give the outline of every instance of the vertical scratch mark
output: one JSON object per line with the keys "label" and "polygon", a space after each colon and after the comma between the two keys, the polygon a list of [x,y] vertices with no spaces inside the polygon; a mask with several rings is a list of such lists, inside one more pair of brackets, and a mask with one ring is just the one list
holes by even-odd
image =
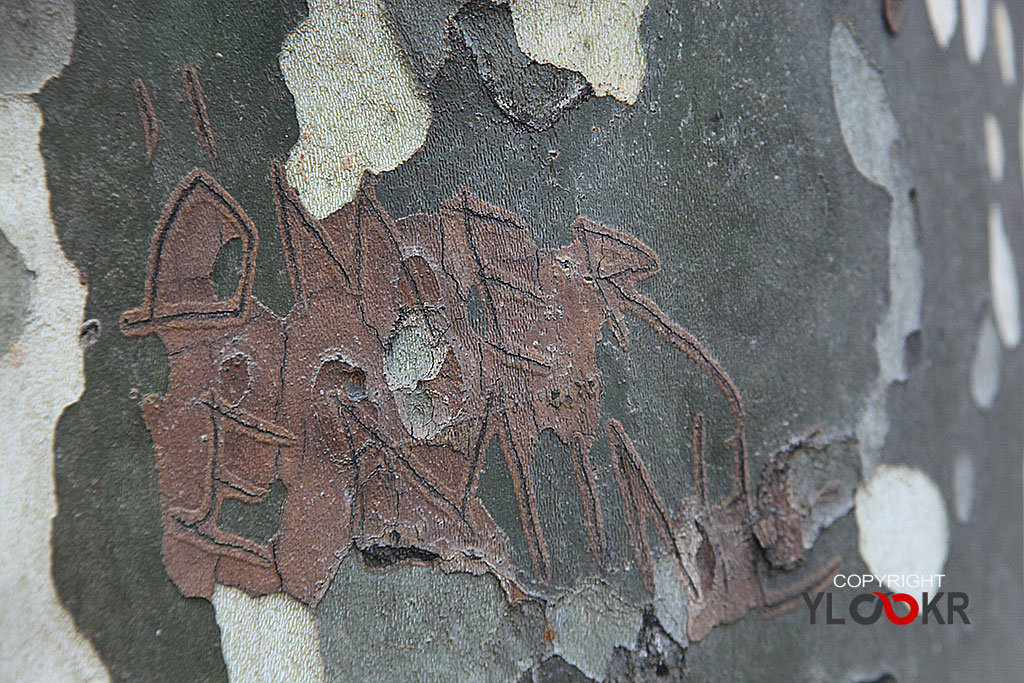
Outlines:
{"label": "vertical scratch mark", "polygon": [[607,427],[615,462],[615,473],[625,505],[626,515],[634,550],[634,556],[648,589],[654,591],[654,567],[651,549],[647,534],[647,525],[649,521],[653,523],[654,528],[674,556],[679,573],[689,586],[693,595],[700,595],[697,586],[686,565],[683,554],[675,538],[667,509],[652,480],[646,467],[620,422],[613,418],[608,420]]}
{"label": "vertical scratch mark", "polygon": [[216,156],[215,141],[200,83],[198,73],[192,65],[187,65],[184,70],[184,79],[191,112],[194,124],[201,143],[208,155],[212,168],[216,170]]}
{"label": "vertical scratch mark", "polygon": [[705,459],[705,432],[704,417],[702,413],[697,413],[694,418],[693,433],[693,456],[694,478],[698,500],[703,508],[708,507],[706,466]]}
{"label": "vertical scratch mark", "polygon": [[589,454],[592,443],[577,431],[572,441],[571,453],[574,471],[583,505],[584,521],[588,534],[591,552],[598,567],[603,566],[603,558],[605,547],[605,536],[602,512],[597,493],[597,473],[590,459]]}
{"label": "vertical scratch mark", "polygon": [[145,133],[146,145],[146,165],[149,166],[158,143],[159,133],[159,127],[154,108],[145,83],[140,79],[135,79],[134,84],[134,95],[139,111]]}

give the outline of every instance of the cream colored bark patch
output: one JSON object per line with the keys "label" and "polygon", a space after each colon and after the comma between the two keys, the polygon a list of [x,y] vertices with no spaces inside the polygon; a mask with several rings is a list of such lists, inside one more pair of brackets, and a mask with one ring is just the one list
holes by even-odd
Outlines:
{"label": "cream colored bark patch", "polygon": [[77,340],[86,296],[75,269],[64,257],[53,224],[42,156],[38,148],[42,117],[37,105],[25,95],[0,96],[0,228],[33,274],[26,324],[0,361],[0,414],[3,418],[3,437],[0,441],[0,549],[0,681],[85,681],[108,680],[107,673],[89,642],[78,633],[71,618],[60,603],[50,578],[50,525],[56,510],[53,472],[55,424],[65,406],[77,399],[84,387],[82,353]]}
{"label": "cream colored bark patch", "polygon": [[873,574],[880,576],[936,575],[942,573],[948,553],[948,520],[944,502],[937,486],[925,473],[911,467],[880,465],[870,480],[855,493],[855,516],[858,528],[860,554]]}
{"label": "cream colored bark patch", "polygon": [[943,49],[948,47],[956,30],[959,14],[957,0],[926,0],[926,7],[931,26],[937,42]]}
{"label": "cream colored bark patch", "polygon": [[221,633],[222,649],[230,680],[250,682],[317,683],[324,680],[324,669],[319,649],[316,621],[311,609],[290,596],[280,593],[254,598],[239,589],[216,584],[212,599]]}
{"label": "cream colored bark patch", "polygon": [[380,172],[396,168],[424,143],[429,123],[429,101],[416,93],[413,78],[400,56],[398,43],[385,23],[377,0],[310,0],[308,18],[286,37],[279,60],[286,84],[293,95],[300,128],[299,140],[291,151],[287,164],[287,177],[313,215],[322,219],[351,200],[364,170]]}
{"label": "cream colored bark patch", "polygon": [[590,82],[597,96],[609,95],[630,104],[635,103],[640,92],[645,69],[645,54],[639,38],[639,25],[648,0],[512,0],[511,7],[515,32],[520,49],[534,60],[579,72]]}

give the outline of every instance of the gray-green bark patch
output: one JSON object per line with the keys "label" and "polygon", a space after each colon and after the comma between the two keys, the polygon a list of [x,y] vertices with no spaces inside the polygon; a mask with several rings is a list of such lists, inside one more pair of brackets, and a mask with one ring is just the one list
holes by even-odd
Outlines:
{"label": "gray-green bark patch", "polygon": [[271,486],[266,498],[258,504],[248,504],[236,499],[228,499],[223,502],[217,519],[217,526],[224,531],[251,539],[260,543],[267,543],[279,529],[282,513],[282,508],[286,494],[286,489],[278,479]]}
{"label": "gray-green bark patch", "polygon": [[525,601],[510,605],[496,580],[488,575],[478,577],[463,573],[444,574],[435,568],[396,563],[379,569],[367,567],[357,553],[350,553],[333,579],[325,597],[316,610],[320,626],[320,644],[328,680],[514,680],[548,650],[544,639],[545,621],[543,608],[537,602]]}

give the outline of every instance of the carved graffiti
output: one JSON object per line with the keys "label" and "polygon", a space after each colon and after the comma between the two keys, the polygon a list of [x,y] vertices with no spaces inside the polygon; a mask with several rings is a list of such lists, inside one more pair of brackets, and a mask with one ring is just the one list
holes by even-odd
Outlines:
{"label": "carved graffiti", "polygon": [[[169,575],[185,596],[209,596],[217,582],[259,594],[283,590],[309,604],[318,603],[347,551],[437,562],[449,569],[493,573],[513,599],[523,595],[506,536],[476,494],[486,449],[495,440],[504,454],[535,575],[549,582],[552,565],[539,516],[531,465],[541,433],[550,429],[569,451],[591,553],[600,568],[606,563],[605,525],[591,450],[600,434],[602,379],[595,357],[605,325],[623,349],[628,348],[627,313],[640,319],[714,384],[732,419],[723,445],[731,457],[731,490],[712,501],[705,468],[706,419],[696,415],[691,439],[695,496],[666,501],[619,420],[607,420],[614,469],[637,564],[647,585],[653,589],[655,563],[647,528],[652,528],[672,555],[688,596],[689,632],[694,640],[751,609],[782,610],[835,569],[832,565],[804,583],[776,593],[765,585],[766,561],[751,530],[758,515],[751,485],[742,399],[731,379],[700,343],[636,288],[661,268],[651,248],[624,232],[581,217],[571,225],[573,241],[563,248],[539,249],[520,218],[461,189],[434,214],[392,219],[375,197],[373,174],[366,173],[352,201],[322,221],[309,214],[278,163],[271,164],[270,185],[295,304],[283,319],[272,314],[252,293],[258,236],[245,211],[205,170],[192,170],[171,194],[152,239],[142,304],[121,316],[125,336],[157,334],[167,348],[171,376],[166,396],[147,396],[141,405],[157,454],[164,531],[163,556]],[[227,530],[218,522],[224,503],[260,504],[279,478],[287,491],[279,530],[263,543]],[[185,69],[193,115],[212,165],[214,147],[195,72]],[[214,286],[216,263],[233,247],[242,253],[237,284],[232,290]]]}
{"label": "carved graffiti", "polygon": [[135,98],[144,130],[146,145],[146,164],[150,166],[159,138],[159,128],[158,123],[148,89],[142,79],[136,79],[133,85]]}

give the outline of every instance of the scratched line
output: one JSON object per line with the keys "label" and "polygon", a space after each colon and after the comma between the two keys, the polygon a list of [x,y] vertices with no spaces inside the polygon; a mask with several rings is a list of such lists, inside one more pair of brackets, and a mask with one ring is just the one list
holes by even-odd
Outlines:
{"label": "scratched line", "polygon": [[193,65],[186,65],[183,74],[190,110],[197,134],[203,147],[206,151],[212,168],[216,170],[216,152],[215,139],[209,119],[205,102],[198,74]]}
{"label": "scratched line", "polygon": [[150,98],[148,89],[142,79],[135,79],[134,84],[134,95],[144,129],[146,144],[146,165],[150,166],[159,138],[159,127],[154,107]]}

